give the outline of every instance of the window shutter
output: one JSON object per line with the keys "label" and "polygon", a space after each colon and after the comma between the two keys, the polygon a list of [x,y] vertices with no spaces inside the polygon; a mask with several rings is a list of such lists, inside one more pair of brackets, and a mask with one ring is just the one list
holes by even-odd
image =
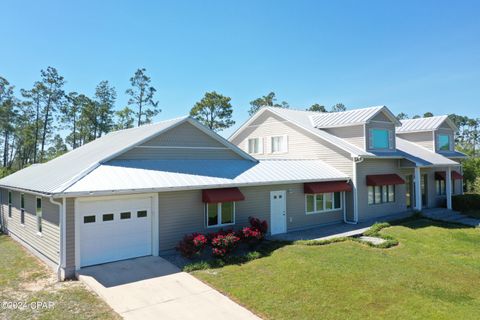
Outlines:
{"label": "window shutter", "polygon": [[395,143],[394,138],[395,140],[395,136],[394,131],[390,130],[388,131],[389,137],[389,149],[394,149]]}
{"label": "window shutter", "polygon": [[369,129],[368,132],[368,148],[366,149],[372,149],[373,147],[373,140],[372,129]]}
{"label": "window shutter", "polygon": [[258,152],[259,154],[263,154],[264,150],[264,141],[263,137],[259,138],[258,137],[259,149],[258,147]]}
{"label": "window shutter", "polygon": [[249,153],[249,138],[247,138],[246,140],[245,138],[244,147],[244,151],[248,153]]}
{"label": "window shutter", "polygon": [[272,144],[271,142],[272,138],[271,136],[267,136],[266,139],[265,148],[266,146],[266,151],[265,153],[271,154],[272,152]]}
{"label": "window shutter", "polygon": [[283,152],[288,152],[288,135],[283,135],[282,151]]}

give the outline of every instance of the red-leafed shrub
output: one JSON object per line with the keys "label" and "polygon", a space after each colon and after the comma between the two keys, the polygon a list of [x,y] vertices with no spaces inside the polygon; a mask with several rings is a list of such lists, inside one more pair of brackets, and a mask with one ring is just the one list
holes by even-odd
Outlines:
{"label": "red-leafed shrub", "polygon": [[183,256],[190,258],[201,251],[207,244],[207,238],[202,234],[194,233],[189,235],[185,235],[182,241],[181,240],[176,248],[176,250],[180,251]]}
{"label": "red-leafed shrub", "polygon": [[266,221],[262,221],[256,218],[249,217],[250,227],[244,227],[241,232],[243,241],[251,246],[253,246],[257,244],[263,240],[266,234],[268,229],[268,225]]}
{"label": "red-leafed shrub", "polygon": [[233,231],[226,234],[218,234],[211,240],[212,252],[213,256],[222,258],[231,252],[235,249],[240,239]]}

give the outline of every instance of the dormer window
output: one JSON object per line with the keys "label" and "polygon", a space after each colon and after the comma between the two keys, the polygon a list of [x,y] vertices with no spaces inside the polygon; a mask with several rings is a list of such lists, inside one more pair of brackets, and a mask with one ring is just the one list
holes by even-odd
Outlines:
{"label": "dormer window", "polygon": [[438,147],[437,147],[439,151],[450,151],[450,135],[446,134],[438,134]]}
{"label": "dormer window", "polygon": [[253,154],[259,154],[263,153],[263,139],[261,138],[250,138],[252,139],[248,139],[248,153]]}
{"label": "dormer window", "polygon": [[371,128],[369,134],[370,149],[393,149],[393,135],[389,129],[379,128]]}

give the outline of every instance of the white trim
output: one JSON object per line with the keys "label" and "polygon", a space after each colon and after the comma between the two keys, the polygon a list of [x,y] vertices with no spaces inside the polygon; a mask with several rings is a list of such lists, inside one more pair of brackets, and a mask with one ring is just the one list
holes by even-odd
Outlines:
{"label": "white trim", "polygon": [[134,148],[156,149],[198,149],[217,150],[230,150],[229,148],[225,147],[210,147],[206,146],[202,147],[192,146],[136,146]]}
{"label": "white trim", "polygon": [[144,193],[142,194],[136,194],[108,196],[89,197],[79,198],[75,198],[75,210],[74,214],[75,224],[75,270],[79,270],[81,265],[80,250],[80,234],[81,218],[79,212],[77,211],[79,206],[77,205],[81,202],[97,201],[112,200],[121,200],[138,198],[141,196],[145,198],[150,197],[152,202],[151,201],[152,220],[151,218],[152,230],[152,250],[151,252],[152,256],[159,256],[159,218],[158,197],[158,193]]}
{"label": "white trim", "polygon": [[447,167],[446,178],[446,201],[447,209],[451,210],[452,208],[452,183],[451,172],[452,174],[451,167],[449,166]]}
{"label": "white trim", "polygon": [[[305,215],[311,215],[327,213],[331,212],[336,211],[342,210],[345,205],[343,205],[342,196],[341,192],[324,192],[326,193],[306,194],[305,195]],[[317,203],[316,199],[317,195],[321,195],[320,194],[324,195],[327,194],[331,194],[332,196],[332,209],[321,210],[317,210]],[[312,212],[307,211],[307,197],[310,196],[314,196],[314,211],[310,211]],[[334,207],[335,203],[335,193],[339,193],[340,195],[340,206],[341,207],[337,208]],[[326,206],[326,198],[327,197],[323,196],[323,208],[327,207]]]}
{"label": "white trim", "polygon": [[[43,228],[43,201],[42,197],[37,197],[39,196],[35,197],[35,210],[36,224],[37,234],[40,234],[41,236],[42,231],[39,231],[39,226],[42,225],[42,230]],[[41,202],[41,209],[40,207],[41,214],[40,219],[39,221],[38,211],[37,213],[38,208],[37,207],[37,202],[39,198]],[[39,222],[40,221],[40,224]]]}

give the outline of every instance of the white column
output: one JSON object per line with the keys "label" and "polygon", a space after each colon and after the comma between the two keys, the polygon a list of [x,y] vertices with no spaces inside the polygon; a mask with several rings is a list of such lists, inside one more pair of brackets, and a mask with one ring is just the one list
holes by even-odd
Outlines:
{"label": "white column", "polygon": [[451,171],[451,167],[449,167],[447,168],[446,177],[446,195],[447,209],[451,210],[452,208],[452,184]]}
{"label": "white column", "polygon": [[422,209],[422,201],[421,182],[421,176],[420,167],[415,167],[415,172],[414,170],[415,176],[415,209],[419,211],[423,210]]}

